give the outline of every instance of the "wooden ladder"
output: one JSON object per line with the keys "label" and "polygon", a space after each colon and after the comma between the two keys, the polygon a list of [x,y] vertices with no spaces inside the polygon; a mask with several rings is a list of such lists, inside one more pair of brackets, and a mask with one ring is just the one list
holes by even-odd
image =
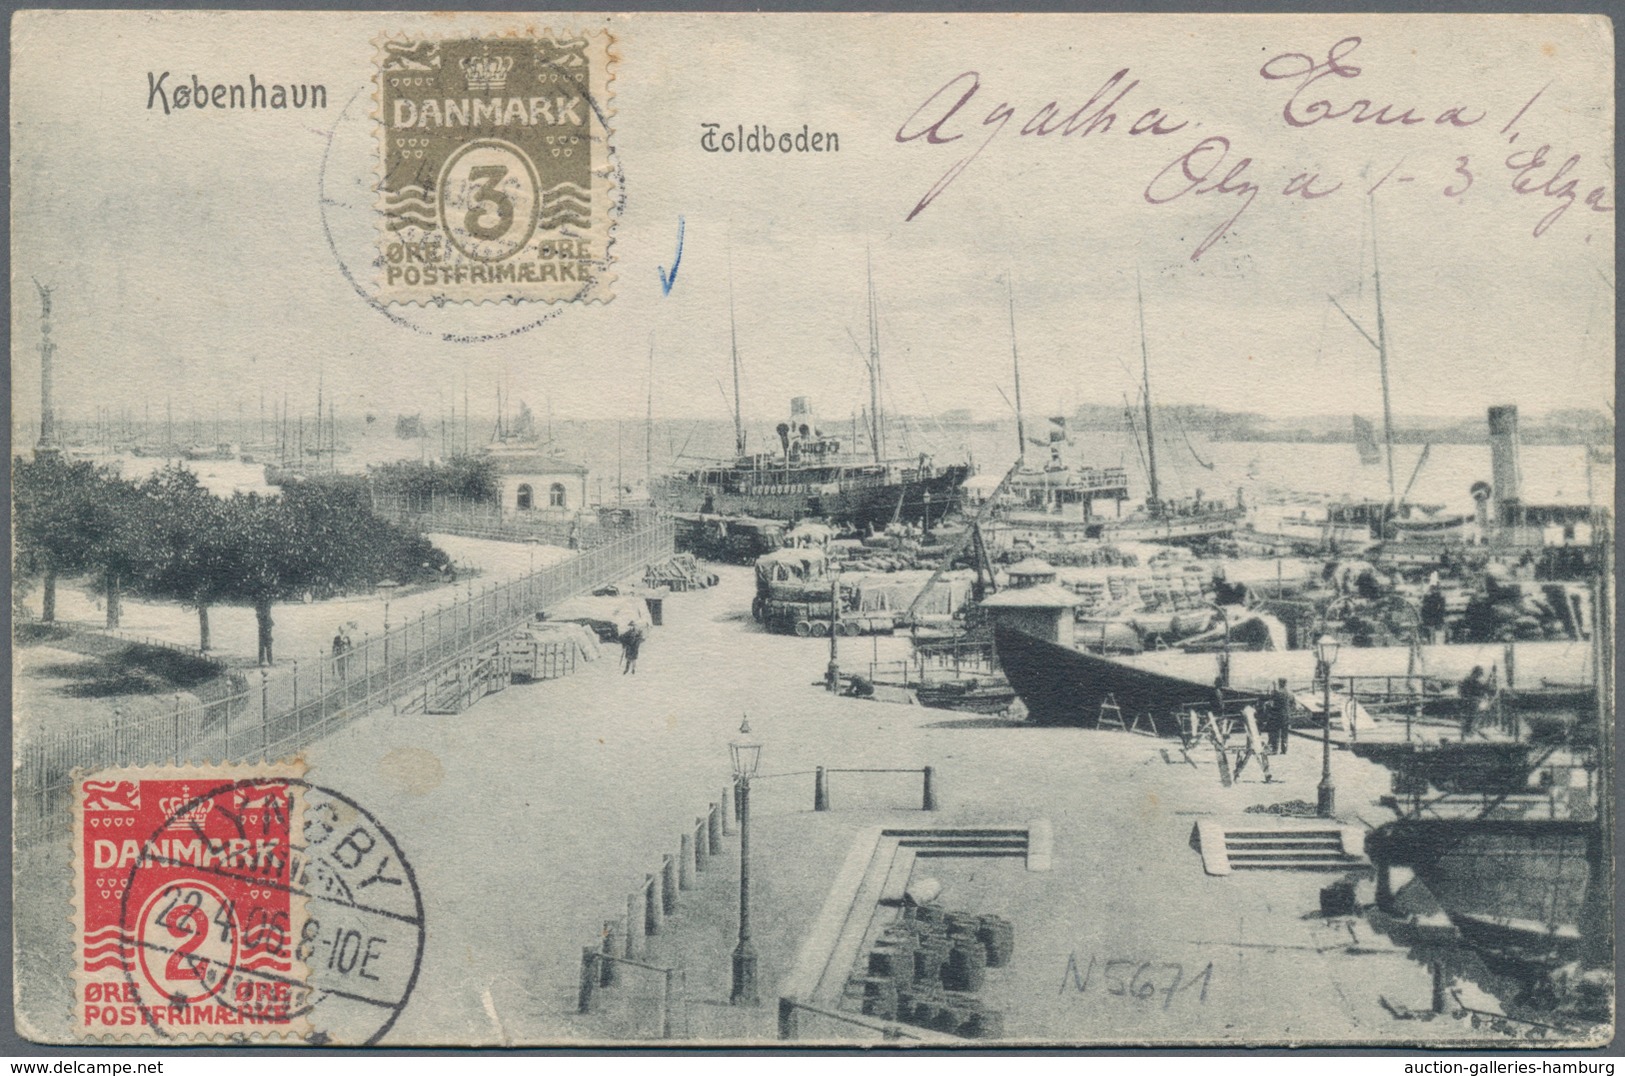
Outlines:
{"label": "wooden ladder", "polygon": [[1097,720],[1097,728],[1114,727],[1127,732],[1129,727],[1124,721],[1121,710],[1116,701],[1113,693],[1107,693],[1101,703]]}

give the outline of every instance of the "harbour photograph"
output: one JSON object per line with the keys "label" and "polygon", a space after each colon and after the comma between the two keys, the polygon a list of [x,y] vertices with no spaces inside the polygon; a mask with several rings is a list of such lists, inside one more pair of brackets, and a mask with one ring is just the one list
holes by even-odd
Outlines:
{"label": "harbour photograph", "polygon": [[[1611,30],[1592,17],[1164,17],[1184,64],[1143,43],[1133,17],[578,15],[545,32],[497,14],[27,12],[14,26],[11,420],[14,1028],[39,1046],[344,1046],[809,1048],[1210,1047],[1598,1050],[1614,1037],[1616,462]],[[317,87],[297,113],[231,103],[233,80],[201,70],[212,49],[272,83]],[[56,74],[77,48],[129,85],[163,87],[96,112]],[[915,33],[933,46],[898,60],[888,48]],[[729,59],[748,42],[778,74]]]}

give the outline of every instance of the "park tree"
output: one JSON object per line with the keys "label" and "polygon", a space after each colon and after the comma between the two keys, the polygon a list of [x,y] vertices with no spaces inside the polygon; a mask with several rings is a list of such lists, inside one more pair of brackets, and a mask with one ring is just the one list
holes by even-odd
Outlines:
{"label": "park tree", "polygon": [[105,606],[105,626],[110,629],[119,628],[124,593],[146,570],[151,557],[150,503],[134,483],[114,476],[105,476],[96,488],[96,512],[106,521],[98,535],[90,557],[99,575],[97,587],[103,594]]}
{"label": "park tree", "polygon": [[97,572],[100,586],[107,594],[108,627],[117,627],[120,594],[126,581],[140,569],[143,522],[134,488],[114,474],[87,461],[70,461],[56,454],[42,454],[32,459],[17,457],[13,467],[14,526],[18,570],[42,577],[42,621],[54,622],[57,579]]}
{"label": "park tree", "polygon": [[321,598],[351,590],[370,589],[385,578],[403,581],[426,575],[437,575],[449,559],[424,539],[382,519],[371,511],[366,492],[356,487],[310,483],[287,487],[279,498],[240,493],[227,503],[227,524],[238,560],[230,580],[232,599],[254,607],[258,626],[260,662],[273,663],[273,606],[308,595]]}
{"label": "park tree", "polygon": [[496,462],[488,456],[457,456],[438,464],[410,460],[394,461],[376,468],[372,473],[373,486],[379,493],[406,499],[413,510],[428,510],[435,500],[491,501],[498,499],[500,483]]}
{"label": "park tree", "polygon": [[272,609],[277,603],[309,596],[320,598],[373,586],[385,579],[403,581],[439,576],[450,560],[420,535],[385,521],[371,510],[370,494],[362,481],[295,484],[276,495],[240,494],[224,500],[205,489],[192,472],[180,467],[166,468],[137,485],[93,465],[46,454],[33,460],[17,459],[14,468],[15,527],[18,569],[44,577],[43,620],[54,620],[56,579],[93,573],[107,598],[107,626],[116,628],[123,592],[182,603],[198,611],[200,650],[210,650],[209,609],[218,604],[245,604],[256,610],[261,663],[272,661]]}
{"label": "park tree", "polygon": [[159,472],[141,484],[140,493],[145,502],[148,530],[147,557],[134,585],[145,596],[178,601],[197,610],[199,626],[199,649],[205,653],[211,649],[209,614],[211,606],[232,598],[234,576],[242,570],[226,502],[210,493],[190,470],[175,465]]}

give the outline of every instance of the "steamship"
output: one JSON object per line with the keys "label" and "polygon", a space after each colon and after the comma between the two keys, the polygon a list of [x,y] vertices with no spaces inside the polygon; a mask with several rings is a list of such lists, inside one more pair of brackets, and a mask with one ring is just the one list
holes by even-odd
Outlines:
{"label": "steamship", "polygon": [[[928,454],[906,460],[881,458],[877,451],[869,459],[844,450],[841,441],[824,435],[814,423],[807,397],[792,399],[792,420],[778,425],[780,452],[741,453],[733,459],[654,479],[653,494],[657,504],[671,511],[782,520],[819,517],[860,528],[882,529],[895,520],[935,526],[957,504],[960,487],[970,473],[968,465],[935,466]],[[736,443],[743,449],[743,436]]]}
{"label": "steamship", "polygon": [[960,487],[972,471],[967,464],[937,467],[927,453],[906,460],[886,457],[885,418],[880,399],[880,350],[873,276],[868,282],[869,344],[867,363],[871,401],[865,421],[871,451],[866,455],[850,450],[818,428],[808,396],[792,398],[790,421],[777,424],[780,452],[748,452],[740,398],[740,359],[730,297],[730,320],[735,458],[652,480],[651,493],[656,505],[673,512],[792,521],[814,516],[861,529],[881,530],[895,521],[932,526],[958,506]]}

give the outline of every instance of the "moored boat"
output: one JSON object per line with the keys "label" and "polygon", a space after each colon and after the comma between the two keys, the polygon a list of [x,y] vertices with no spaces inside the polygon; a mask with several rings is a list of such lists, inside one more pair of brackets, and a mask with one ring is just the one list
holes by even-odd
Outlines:
{"label": "moored boat", "polygon": [[1177,715],[1193,708],[1210,710],[1222,705],[1228,711],[1248,703],[1259,704],[1261,695],[1152,671],[1048,641],[999,623],[994,631],[997,656],[1011,686],[1035,723],[1097,728],[1104,707],[1116,706],[1126,724],[1145,718],[1159,736],[1176,736],[1180,732]]}
{"label": "moored boat", "polygon": [[1556,966],[1578,957],[1584,937],[1582,926],[1593,864],[1599,860],[1600,825],[1595,819],[1473,819],[1405,818],[1384,825],[1366,838],[1366,849],[1381,873],[1406,866],[1426,885],[1453,924],[1469,942],[1523,963]]}

